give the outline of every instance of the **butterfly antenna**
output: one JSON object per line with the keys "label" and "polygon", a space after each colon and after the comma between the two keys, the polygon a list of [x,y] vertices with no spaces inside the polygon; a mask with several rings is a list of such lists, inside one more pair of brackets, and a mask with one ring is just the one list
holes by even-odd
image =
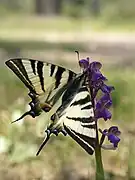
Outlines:
{"label": "butterfly antenna", "polygon": [[[78,63],[80,59],[80,56],[79,51],[75,51],[77,55]],[[80,66],[80,70],[81,72],[81,68]],[[80,63],[79,62],[79,64],[80,64]]]}
{"label": "butterfly antenna", "polygon": [[74,51],[77,53],[77,58],[79,62],[80,59],[79,52],[78,51]]}
{"label": "butterfly antenna", "polygon": [[40,147],[37,153],[36,154],[37,157],[45,145],[48,141],[50,137],[51,132],[49,131],[51,130],[47,130],[45,131],[47,134],[47,136],[44,140],[40,146]]}

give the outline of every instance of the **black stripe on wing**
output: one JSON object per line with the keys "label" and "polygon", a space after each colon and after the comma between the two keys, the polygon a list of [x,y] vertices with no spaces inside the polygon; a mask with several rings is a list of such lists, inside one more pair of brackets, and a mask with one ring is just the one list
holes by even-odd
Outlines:
{"label": "black stripe on wing", "polygon": [[74,73],[75,72],[69,71],[69,76],[67,82],[70,82],[74,77]]}
{"label": "black stripe on wing", "polygon": [[89,95],[87,96],[83,99],[78,100],[73,102],[70,106],[82,105],[83,104],[89,101],[90,101],[90,96]]}
{"label": "black stripe on wing", "polygon": [[64,127],[67,133],[81,146],[88,154],[92,155],[94,151],[95,147],[95,138],[93,138],[86,136],[82,134],[80,134],[76,132],[69,127],[66,127],[64,124]]}
{"label": "black stripe on wing", "polygon": [[32,83],[28,82],[24,76],[22,74],[16,67],[13,63],[12,61],[8,61],[4,63],[17,75],[17,76],[26,86],[30,91],[35,93],[36,95],[36,92],[33,86],[32,87]]}
{"label": "black stripe on wing", "polygon": [[84,123],[94,122],[92,121],[94,121],[93,117],[72,117],[66,116],[66,118],[70,120],[77,121]]}
{"label": "black stripe on wing", "polygon": [[36,75],[36,67],[35,66],[36,60],[30,60],[31,64],[31,68],[32,68],[34,74]]}
{"label": "black stripe on wing", "polygon": [[64,68],[60,67],[59,66],[55,75],[56,82],[55,83],[55,89],[59,86],[62,75],[65,70]]}
{"label": "black stripe on wing", "polygon": [[[76,100],[76,99],[72,102],[70,106],[73,106],[80,105],[80,106],[85,104],[86,103],[91,101],[89,93],[87,93],[87,96],[83,97],[82,97],[85,92],[88,92],[88,88],[85,86],[81,86],[83,87],[80,87],[77,93],[79,96],[80,94],[80,98]],[[90,107],[92,108],[92,104]],[[88,109],[87,107],[86,109]],[[85,83],[85,80],[84,81]]]}
{"label": "black stripe on wing", "polygon": [[12,61],[20,71],[24,76],[28,82],[32,85],[32,83],[29,78],[28,75],[28,74],[23,63],[22,64],[22,59],[18,60],[20,59],[14,59],[16,60],[13,59]]}
{"label": "black stripe on wing", "polygon": [[38,61],[37,66],[37,71],[40,81],[41,86],[43,91],[45,92],[44,86],[44,82],[43,71],[43,66],[44,66],[43,62]]}
{"label": "black stripe on wing", "polygon": [[56,66],[52,64],[51,67],[50,76],[53,76],[54,71]]}
{"label": "black stripe on wing", "polygon": [[[84,85],[78,90],[78,94],[80,92],[88,91],[88,88]],[[85,82],[85,81],[84,81]],[[84,83],[83,84],[84,84]]]}
{"label": "black stripe on wing", "polygon": [[85,110],[93,108],[94,107],[90,104],[86,106],[81,108],[81,110]]}
{"label": "black stripe on wing", "polygon": [[96,124],[92,124],[88,123],[84,122],[86,123],[81,123],[81,125],[82,127],[92,129],[96,129]]}

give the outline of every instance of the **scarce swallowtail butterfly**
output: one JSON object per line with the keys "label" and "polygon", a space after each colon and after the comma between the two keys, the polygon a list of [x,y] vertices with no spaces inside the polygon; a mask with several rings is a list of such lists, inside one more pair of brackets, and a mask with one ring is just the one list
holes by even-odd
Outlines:
{"label": "scarce swallowtail butterfly", "polygon": [[74,72],[63,67],[49,63],[27,58],[18,58],[14,59],[10,59],[4,63],[17,75],[17,76],[25,85],[29,91],[28,95],[30,96],[31,100],[29,104],[31,108],[28,112],[24,113],[21,117],[14,121],[13,122],[19,121],[27,115],[31,115],[34,118],[39,115],[43,112],[47,112],[52,111],[50,119],[51,120],[46,130],[46,136],[37,153],[37,156],[43,147],[49,139],[51,134],[59,135],[60,131],[63,135],[67,135],[67,134],[73,138],[88,154],[92,155],[94,151],[96,140],[96,126],[94,116],[94,112],[91,100],[89,89],[87,86],[87,81],[88,81],[86,73],[77,74]]}

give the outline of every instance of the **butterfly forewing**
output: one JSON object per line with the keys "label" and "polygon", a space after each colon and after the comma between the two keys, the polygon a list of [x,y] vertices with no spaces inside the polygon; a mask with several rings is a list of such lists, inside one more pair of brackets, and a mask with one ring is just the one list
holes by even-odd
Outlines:
{"label": "butterfly forewing", "polygon": [[[42,96],[42,101],[46,102],[50,102],[52,106],[56,101],[53,101],[54,94],[56,100],[56,93],[59,97],[62,93],[67,87],[70,82],[75,78],[76,74],[73,72],[62,67],[49,63],[38,61],[38,60],[22,58],[17,58],[19,59],[11,59],[7,61],[6,60],[6,65],[12,70],[25,85],[30,91],[30,92],[34,92],[36,94],[40,96]],[[61,89],[61,91],[58,90]],[[58,95],[57,93],[58,91]]]}

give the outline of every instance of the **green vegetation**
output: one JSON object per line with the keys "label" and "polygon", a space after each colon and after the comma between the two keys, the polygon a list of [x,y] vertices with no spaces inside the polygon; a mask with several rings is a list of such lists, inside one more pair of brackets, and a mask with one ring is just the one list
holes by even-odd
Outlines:
{"label": "green vegetation", "polygon": [[115,90],[112,95],[113,97],[113,118],[117,120],[122,120],[126,123],[133,123],[134,121],[135,113],[134,109],[135,107],[135,103],[134,88],[135,76],[134,69],[124,69],[124,71],[122,68],[115,70],[112,69],[108,74],[109,81],[114,85],[115,89]]}
{"label": "green vegetation", "polygon": [[4,38],[11,37],[12,35],[13,34],[18,33],[18,36],[22,34],[23,37],[25,33],[27,35],[25,36],[31,35],[35,33],[37,33],[37,37],[40,37],[40,33],[47,32],[78,32],[82,31],[91,32],[107,31],[118,32],[129,32],[130,30],[130,33],[135,31],[135,25],[134,21],[135,19],[127,19],[121,20],[116,18],[115,20],[107,19],[105,19],[109,16],[103,17],[105,16],[95,17],[97,18],[91,17],[85,17],[77,19],[76,19],[69,17],[53,17],[55,18],[47,17],[40,17],[33,15],[32,16],[24,14],[19,15],[15,14],[15,15],[6,16],[1,18],[1,23],[0,36]]}
{"label": "green vegetation", "polygon": [[[85,29],[89,31],[120,31],[134,31],[135,27],[135,1],[133,0],[128,1],[124,0],[113,0],[115,1],[109,0],[92,0],[88,1],[80,0],[66,1],[68,0],[62,0],[62,5],[60,6],[60,10],[56,16],[50,17],[48,11],[45,13],[43,9],[43,14],[41,17],[36,11],[35,1],[31,0],[30,1],[26,0],[22,1],[6,0],[7,1],[0,0],[1,28],[0,32],[10,30],[11,32],[15,30],[18,31],[18,30],[25,31],[32,30],[33,32],[37,31],[41,32],[46,31],[76,31],[81,29]],[[57,8],[52,6],[53,11]],[[96,5],[92,4],[97,1]],[[54,1],[56,0],[52,0],[52,2]]]}

